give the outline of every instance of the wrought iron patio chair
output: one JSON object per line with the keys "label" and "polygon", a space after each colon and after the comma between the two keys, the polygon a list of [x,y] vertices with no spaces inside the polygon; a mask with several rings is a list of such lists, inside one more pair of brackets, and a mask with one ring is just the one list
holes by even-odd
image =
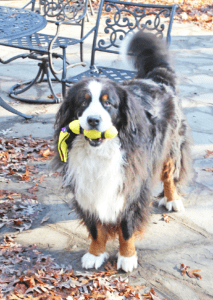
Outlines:
{"label": "wrought iron patio chair", "polygon": [[[56,31],[55,35],[46,34],[37,32],[31,35],[21,37],[16,39],[0,41],[0,45],[2,45],[26,50],[30,53],[17,55],[5,61],[0,58],[0,62],[6,64],[18,58],[27,58],[39,61],[38,66],[39,68],[37,74],[34,79],[14,85],[10,90],[10,96],[21,101],[32,103],[57,103],[62,101],[62,97],[58,97],[53,88],[52,81],[60,82],[63,72],[68,69],[77,65],[85,65],[83,62],[83,42],[85,38],[94,31],[94,27],[84,35],[84,20],[87,12],[88,0],[39,0],[39,8],[36,12],[44,16],[49,23],[55,23],[56,27]],[[30,88],[31,88],[35,83],[47,82],[52,94],[50,98],[44,99],[32,99],[19,96]],[[80,44],[80,62],[75,64],[69,64],[66,57],[66,50],[67,46],[78,44]],[[67,26],[72,25],[80,26],[80,35],[79,39],[68,37],[59,36],[59,29],[63,26]],[[53,60],[61,57],[63,67],[59,71],[54,67]],[[24,8],[31,5],[31,10],[35,12],[35,4],[36,0],[31,0]],[[58,54],[58,50],[62,47],[62,54]]]}
{"label": "wrought iron patio chair", "polygon": [[[85,77],[102,77],[109,78],[115,81],[120,82],[134,77],[136,73],[134,71],[124,70],[102,66],[97,66],[95,63],[95,56],[97,51],[110,55],[110,53],[119,54],[119,47],[121,42],[128,33],[141,29],[146,31],[150,31],[156,34],[157,37],[162,38],[166,38],[167,44],[169,45],[171,41],[171,32],[174,15],[178,5],[161,5],[143,4],[140,2],[132,2],[113,0],[101,0],[98,13],[95,33],[92,47],[90,69],[80,74],[67,79],[65,72],[62,81],[62,91],[64,98],[66,91],[66,85],[69,84],[71,85]],[[100,20],[102,20],[105,19],[104,26],[100,26]]]}

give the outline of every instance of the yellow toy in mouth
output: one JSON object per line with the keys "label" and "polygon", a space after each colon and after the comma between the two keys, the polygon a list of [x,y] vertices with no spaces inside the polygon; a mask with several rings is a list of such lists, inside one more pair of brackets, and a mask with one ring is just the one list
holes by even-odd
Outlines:
{"label": "yellow toy in mouth", "polygon": [[107,130],[105,132],[101,132],[96,130],[90,130],[88,131],[81,128],[79,120],[75,120],[71,122],[70,121],[69,125],[63,128],[62,129],[59,136],[58,146],[58,150],[60,155],[61,161],[67,162],[67,145],[66,141],[70,135],[71,131],[72,132],[76,134],[82,134],[87,138],[90,140],[107,139],[111,139],[117,136],[118,132],[116,128],[112,126]]}

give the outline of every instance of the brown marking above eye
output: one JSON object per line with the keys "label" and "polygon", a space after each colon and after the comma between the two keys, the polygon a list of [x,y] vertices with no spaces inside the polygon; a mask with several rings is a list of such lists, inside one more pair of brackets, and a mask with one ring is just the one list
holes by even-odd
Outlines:
{"label": "brown marking above eye", "polygon": [[106,102],[107,100],[108,102],[108,96],[109,95],[105,94],[102,96],[102,101]]}
{"label": "brown marking above eye", "polygon": [[85,94],[85,99],[88,100],[90,99],[90,95],[89,94]]}

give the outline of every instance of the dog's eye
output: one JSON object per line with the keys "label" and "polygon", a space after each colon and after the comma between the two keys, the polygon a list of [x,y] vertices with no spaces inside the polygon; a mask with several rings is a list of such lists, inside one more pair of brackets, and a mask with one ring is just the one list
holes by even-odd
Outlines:
{"label": "dog's eye", "polygon": [[109,96],[107,94],[103,94],[101,98],[102,102],[105,107],[107,107],[111,106],[111,103],[109,101]]}
{"label": "dog's eye", "polygon": [[111,103],[109,101],[109,96],[107,94],[103,94],[101,98],[102,102],[102,103],[104,106],[105,107],[110,107],[111,105]]}
{"label": "dog's eye", "polygon": [[90,102],[91,96],[87,93],[83,96],[85,97],[81,100],[83,100],[81,104],[82,107],[84,107],[88,106],[89,100]]}

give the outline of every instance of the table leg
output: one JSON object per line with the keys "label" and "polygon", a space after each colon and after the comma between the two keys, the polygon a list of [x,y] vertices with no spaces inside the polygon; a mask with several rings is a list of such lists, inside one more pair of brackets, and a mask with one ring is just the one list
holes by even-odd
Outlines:
{"label": "table leg", "polygon": [[13,108],[9,105],[0,97],[0,106],[1,106],[5,109],[13,113],[21,116],[25,118],[26,119],[31,119],[32,117],[32,116],[24,114],[20,112]]}

